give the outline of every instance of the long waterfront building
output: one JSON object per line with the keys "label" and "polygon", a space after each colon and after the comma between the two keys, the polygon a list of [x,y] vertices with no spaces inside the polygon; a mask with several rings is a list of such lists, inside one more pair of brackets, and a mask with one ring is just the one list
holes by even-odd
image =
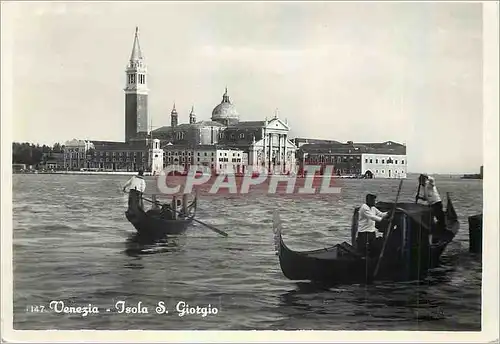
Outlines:
{"label": "long waterfront building", "polygon": [[336,141],[325,141],[312,139],[303,139],[299,138],[295,140],[296,145],[300,147],[297,153],[299,168],[299,173],[301,173],[306,165],[319,165],[324,168],[327,166],[333,166],[334,172],[337,176],[350,175],[364,176],[368,178],[406,178],[407,172],[407,167],[406,146],[392,141],[388,141],[380,143],[355,143],[351,141],[344,143]]}

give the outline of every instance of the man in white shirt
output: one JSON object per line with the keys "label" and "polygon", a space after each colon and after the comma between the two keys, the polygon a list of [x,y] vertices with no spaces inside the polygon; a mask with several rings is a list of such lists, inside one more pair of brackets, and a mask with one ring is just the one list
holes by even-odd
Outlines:
{"label": "man in white shirt", "polygon": [[144,208],[143,203],[142,195],[145,191],[146,185],[143,175],[143,170],[139,170],[137,175],[135,175],[126,182],[123,188],[123,192],[126,192],[126,189],[131,190],[135,190],[139,192],[140,198],[140,204],[141,208]]}
{"label": "man in white shirt", "polygon": [[446,235],[445,233],[447,229],[446,226],[445,214],[443,210],[442,200],[436,187],[434,178],[423,174],[419,178],[420,185],[423,187],[423,196],[419,196],[416,198],[426,201],[431,208],[432,214],[437,220],[437,232],[441,235]]}
{"label": "man in white shirt", "polygon": [[383,233],[379,232],[375,226],[375,222],[380,222],[390,215],[386,212],[382,212],[375,207],[376,196],[372,194],[368,194],[366,197],[366,203],[361,206],[358,213],[357,246],[358,250],[368,256],[376,253],[377,246],[377,238],[382,237]]}

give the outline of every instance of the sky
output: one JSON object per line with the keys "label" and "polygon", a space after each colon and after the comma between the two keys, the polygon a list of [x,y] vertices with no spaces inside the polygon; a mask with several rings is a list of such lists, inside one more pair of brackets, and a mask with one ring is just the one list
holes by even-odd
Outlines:
{"label": "sky", "polygon": [[389,140],[406,144],[409,172],[446,173],[478,173],[483,162],[482,35],[482,8],[480,3],[399,3],[221,2],[215,3],[135,2],[58,3],[22,2],[3,4],[3,10],[9,9],[11,49],[13,55],[12,80],[13,140],[51,144],[73,139],[125,140],[124,104],[125,68],[131,52],[135,28],[139,27],[140,44],[148,67],[149,114],[153,127],[169,125],[171,108],[175,101],[180,123],[188,122],[190,109],[193,105],[198,120],[209,120],[214,107],[221,101],[225,86],[242,120],[261,120],[272,117],[278,108],[280,118],[287,119],[291,129],[290,136],[360,142],[383,142]]}

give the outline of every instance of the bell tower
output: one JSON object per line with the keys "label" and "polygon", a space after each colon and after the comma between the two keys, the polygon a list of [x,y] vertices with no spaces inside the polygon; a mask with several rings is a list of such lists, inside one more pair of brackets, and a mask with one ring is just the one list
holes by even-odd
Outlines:
{"label": "bell tower", "polygon": [[148,133],[148,99],[147,76],[147,69],[139,43],[138,32],[138,27],[136,27],[132,51],[126,71],[125,102],[125,141],[129,141],[138,135],[138,133]]}
{"label": "bell tower", "polygon": [[171,111],[171,128],[173,128],[177,127],[178,123],[178,114],[176,110],[175,104],[175,102]]}
{"label": "bell tower", "polygon": [[196,122],[196,116],[194,110],[194,106],[192,106],[191,111],[189,117],[189,123],[191,124],[195,124]]}

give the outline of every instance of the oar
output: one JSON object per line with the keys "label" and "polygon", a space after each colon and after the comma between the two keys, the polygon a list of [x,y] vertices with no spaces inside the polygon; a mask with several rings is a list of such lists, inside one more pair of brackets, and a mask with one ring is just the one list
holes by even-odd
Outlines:
{"label": "oar", "polygon": [[[194,218],[191,220],[200,224],[225,237],[228,237],[228,234],[225,232],[213,226],[203,222]],[[159,201],[153,201],[146,198],[142,197],[142,199],[152,203],[161,204]],[[172,209],[178,214],[180,214],[180,212],[175,209]]]}
{"label": "oar", "polygon": [[391,215],[389,222],[387,233],[385,237],[385,238],[382,249],[377,262],[376,268],[375,268],[373,277],[374,279],[377,275],[379,270],[380,264],[384,255],[385,250],[392,227],[392,223],[397,205],[397,204],[402,186],[403,182],[403,179],[401,179],[400,182],[395,202]]}
{"label": "oar", "polygon": [[415,199],[415,204],[417,204],[419,199],[421,184],[419,179],[418,191],[417,189],[417,191]]}
{"label": "oar", "polygon": [[215,232],[225,237],[229,236],[228,235],[227,233],[221,230],[220,230],[213,226],[196,219],[193,218],[192,220],[200,224],[205,226]]}
{"label": "oar", "polygon": [[[228,234],[225,232],[211,225],[201,221],[194,218],[192,218],[192,221],[196,222],[204,226],[221,235],[225,237],[228,237]],[[181,213],[175,209],[173,210],[176,211],[177,215]]]}
{"label": "oar", "polygon": [[415,204],[417,204],[419,199],[421,186],[422,186],[422,179],[423,175],[421,174],[419,177],[418,181],[419,185],[418,183],[418,188],[417,193],[415,199]]}

